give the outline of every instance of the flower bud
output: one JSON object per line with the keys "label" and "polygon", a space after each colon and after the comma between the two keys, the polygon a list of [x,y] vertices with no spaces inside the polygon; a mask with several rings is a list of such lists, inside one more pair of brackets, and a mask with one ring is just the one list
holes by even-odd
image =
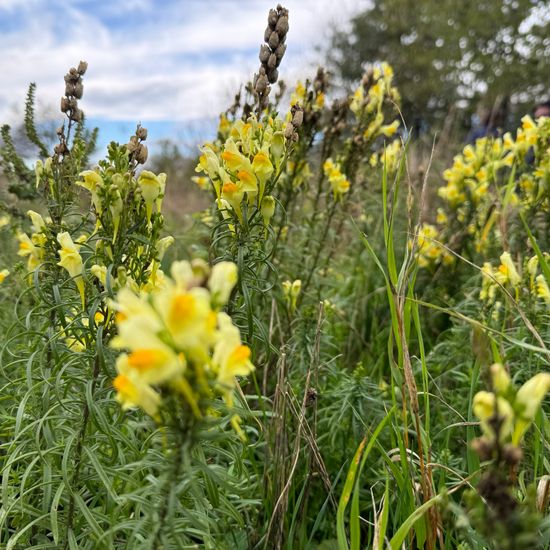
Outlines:
{"label": "flower bud", "polygon": [[208,282],[208,286],[211,292],[214,303],[219,306],[225,305],[229,299],[231,293],[238,280],[238,273],[236,264],[224,261],[214,265]]}
{"label": "flower bud", "polygon": [[274,197],[270,196],[265,196],[261,202],[261,213],[263,218],[264,224],[267,227],[269,223],[275,212],[275,201]]}
{"label": "flower bud", "polygon": [[506,369],[503,365],[499,363],[494,363],[490,368],[490,369],[494,391],[498,394],[502,394],[506,393],[511,383],[510,377]]}

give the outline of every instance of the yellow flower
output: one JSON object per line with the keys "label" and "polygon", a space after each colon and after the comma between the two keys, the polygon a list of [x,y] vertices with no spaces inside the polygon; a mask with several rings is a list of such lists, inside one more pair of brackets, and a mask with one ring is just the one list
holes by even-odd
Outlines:
{"label": "yellow flower", "polygon": [[31,219],[33,232],[38,233],[42,232],[46,229],[46,225],[44,220],[40,214],[32,210],[27,210],[27,214]]}
{"label": "yellow flower", "polygon": [[87,170],[80,173],[79,176],[83,178],[83,181],[77,181],[76,185],[83,187],[90,191],[92,198],[92,202],[94,206],[97,213],[100,214],[102,213],[102,203],[98,193],[99,189],[104,186],[104,182],[101,176],[98,172],[91,170]]}
{"label": "yellow flower", "polygon": [[138,178],[138,184],[143,198],[146,204],[147,220],[149,222],[151,218],[153,206],[161,194],[166,175],[162,174],[156,175],[151,171],[143,170]]}
{"label": "yellow flower", "polygon": [[234,326],[230,317],[224,313],[219,313],[218,318],[219,332],[218,341],[215,346],[212,360],[217,376],[217,382],[224,389],[233,389],[236,384],[235,377],[248,375],[254,368],[250,360],[251,353],[249,347],[242,344],[238,328]]}
{"label": "yellow flower", "polygon": [[263,189],[267,180],[269,179],[273,172],[274,168],[269,158],[269,154],[265,150],[261,150],[256,153],[253,159],[252,166],[257,177],[260,182],[261,186],[261,191],[260,195],[263,196]]}
{"label": "yellow flower", "polygon": [[275,212],[275,208],[276,204],[273,196],[264,196],[261,202],[261,213],[263,218],[264,224],[266,227],[269,225],[270,221],[273,216]]}
{"label": "yellow flower", "polygon": [[7,276],[9,276],[10,272],[9,270],[5,269],[4,269],[0,271],[0,284],[3,283]]}
{"label": "yellow flower", "polygon": [[543,275],[538,275],[535,280],[536,282],[536,292],[537,296],[543,299],[546,303],[550,305],[550,289],[546,280]]}
{"label": "yellow flower", "polygon": [[241,170],[244,170],[248,172],[253,172],[252,166],[250,162],[239,150],[235,142],[231,137],[225,143],[223,152],[221,153],[221,157],[229,171],[236,173]]}
{"label": "yellow flower", "polygon": [[510,377],[506,369],[503,365],[499,363],[494,363],[490,368],[491,375],[492,379],[493,387],[497,394],[501,395],[506,393],[510,387],[511,383]]}
{"label": "yellow flower", "polygon": [[160,395],[147,384],[131,373],[127,371],[124,365],[124,356],[121,356],[117,362],[117,368],[120,374],[113,380],[113,385],[117,392],[116,399],[121,405],[123,409],[138,407],[142,408],[145,412],[153,418],[157,416],[161,400]]}
{"label": "yellow flower", "polygon": [[334,163],[331,158],[328,158],[323,165],[324,173],[327,177],[331,186],[335,200],[339,200],[341,196],[349,191],[350,185],[344,174],[341,173],[339,164]]}
{"label": "yellow flower", "polygon": [[539,373],[523,384],[523,386],[518,390],[515,401],[515,409],[519,418],[516,424],[512,440],[515,445],[519,444],[523,435],[533,420],[547,392],[550,391],[550,373]]}
{"label": "yellow flower", "polygon": [[380,127],[380,134],[381,134],[387,137],[392,137],[396,132],[399,127],[399,121],[395,120],[393,123]]}
{"label": "yellow flower", "polygon": [[113,236],[112,241],[115,242],[117,237],[121,214],[123,210],[124,205],[120,193],[117,188],[115,195],[109,207],[113,220]]}
{"label": "yellow flower", "polygon": [[238,273],[236,263],[224,261],[214,265],[208,282],[208,287],[210,290],[212,298],[212,303],[217,307],[225,305],[228,301],[232,291],[236,284],[238,279]]}
{"label": "yellow flower", "polygon": [[32,239],[28,237],[25,233],[19,233],[17,237],[19,241],[19,246],[18,255],[23,257],[28,256],[27,268],[30,273],[36,270],[40,264],[43,258],[42,240],[38,234],[34,234]]}
{"label": "yellow flower", "polygon": [[509,253],[505,252],[500,256],[501,264],[498,269],[498,270],[502,277],[501,279],[497,278],[502,285],[508,282],[514,287],[517,287],[521,281],[521,277],[517,271]]}
{"label": "yellow flower", "polygon": [[80,247],[73,242],[68,232],[62,232],[57,235],[57,240],[61,246],[61,248],[58,252],[60,257],[60,262],[57,264],[65,269],[74,280],[80,294],[83,306],[84,306],[85,297],[84,292],[84,282],[82,277],[83,265],[82,258],[79,253],[79,249]]}
{"label": "yellow flower", "polygon": [[496,435],[491,420],[497,416],[501,421],[499,433],[499,441],[503,442],[512,434],[514,419],[514,412],[509,402],[505,399],[501,397],[497,397],[494,393],[484,391],[480,391],[474,396],[473,405],[473,412],[480,420],[480,426],[485,435],[494,440]]}

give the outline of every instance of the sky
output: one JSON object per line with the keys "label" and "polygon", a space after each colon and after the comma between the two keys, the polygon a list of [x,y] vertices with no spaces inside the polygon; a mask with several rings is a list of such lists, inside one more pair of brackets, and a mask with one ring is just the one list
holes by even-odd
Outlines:
{"label": "sky", "polygon": [[[276,5],[275,0],[0,0],[0,38],[2,46],[0,60],[0,123],[16,124],[20,120],[28,83],[37,82],[38,115],[61,120],[58,105],[64,89],[63,74],[82,59],[88,61],[89,67],[84,79],[84,96],[80,103],[89,124],[100,128],[100,147],[112,140],[126,141],[139,121],[149,130],[149,145],[167,137],[182,146],[208,138],[218,113],[227,108],[240,84],[249,80],[259,66],[258,53],[266,23],[268,10]],[[290,29],[287,39],[288,48],[279,71],[282,78],[289,83],[314,75],[321,56],[317,50],[327,48],[331,28],[344,26],[351,16],[367,6],[367,0],[288,0],[281,3],[290,10]]]}

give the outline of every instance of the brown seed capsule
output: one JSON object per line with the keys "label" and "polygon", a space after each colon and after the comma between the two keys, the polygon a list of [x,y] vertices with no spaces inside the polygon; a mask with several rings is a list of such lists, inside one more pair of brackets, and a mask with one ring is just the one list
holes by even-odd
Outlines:
{"label": "brown seed capsule", "polygon": [[77,71],[80,75],[84,75],[86,72],[88,67],[88,63],[84,61],[80,61],[79,65],[78,66]]}
{"label": "brown seed capsule", "polygon": [[272,32],[269,37],[268,41],[267,41],[269,46],[272,50],[276,49],[280,42],[280,40],[279,36],[276,32]]}
{"label": "brown seed capsule", "polygon": [[269,47],[265,44],[263,44],[260,48],[259,59],[262,64],[267,63],[271,55],[271,51]]}
{"label": "brown seed capsule", "polygon": [[69,100],[65,97],[62,97],[61,100],[60,104],[60,108],[61,112],[65,113],[66,112],[69,110],[70,106]]}
{"label": "brown seed capsule", "polygon": [[74,84],[69,82],[70,83],[66,83],[65,90],[65,95],[68,96],[74,96],[75,86]]}
{"label": "brown seed capsule", "polygon": [[291,139],[294,133],[294,128],[292,124],[287,124],[284,131],[284,137],[287,139]]}
{"label": "brown seed capsule", "polygon": [[136,136],[141,140],[143,140],[143,141],[147,139],[148,132],[146,128],[140,126],[137,130],[136,132]]}
{"label": "brown seed capsule", "polygon": [[56,133],[58,136],[62,136],[64,131],[64,130],[63,126],[61,126],[57,128]]}
{"label": "brown seed capsule", "polygon": [[143,144],[139,144],[138,148],[135,154],[135,158],[138,163],[143,165],[146,161],[148,157],[148,151],[147,147]]}
{"label": "brown seed capsule", "polygon": [[275,69],[277,65],[277,57],[273,52],[269,57],[267,61],[267,68],[271,70]]}
{"label": "brown seed capsule", "polygon": [[278,47],[276,48],[275,53],[278,59],[279,64],[280,62],[286,51],[287,46],[283,43],[280,43]]}
{"label": "brown seed capsule", "polygon": [[302,109],[297,109],[293,115],[292,121],[292,125],[296,128],[300,128],[303,123],[303,114],[304,114]]}
{"label": "brown seed capsule", "polygon": [[268,80],[266,76],[267,75],[261,74],[257,77],[254,88],[257,93],[262,94],[266,91],[268,84]]}
{"label": "brown seed capsule", "polygon": [[522,460],[523,454],[522,450],[518,447],[511,444],[505,444],[502,450],[502,456],[505,462],[510,465],[513,466],[517,465]]}
{"label": "brown seed capsule", "polygon": [[268,26],[265,30],[264,35],[264,42],[268,42],[271,35],[273,31],[273,29],[270,29],[272,28]]}
{"label": "brown seed capsule", "polygon": [[131,154],[135,152],[138,146],[139,145],[135,142],[131,140],[126,145],[126,147],[129,153]]}
{"label": "brown seed capsule", "polygon": [[494,445],[484,437],[479,437],[481,438],[476,438],[471,441],[471,447],[474,452],[479,456],[482,461],[485,461],[490,459],[493,453]]}
{"label": "brown seed capsule", "polygon": [[78,77],[78,72],[76,68],[72,67],[69,71],[69,73],[73,78]]}
{"label": "brown seed capsule", "polygon": [[270,84],[272,84],[276,82],[278,77],[278,71],[277,69],[273,69],[268,73],[267,78]]}
{"label": "brown seed capsule", "polygon": [[74,84],[74,94],[73,94],[77,99],[81,99],[83,95],[83,86],[82,82],[78,82],[75,86]]}
{"label": "brown seed capsule", "polygon": [[268,25],[274,29],[278,21],[278,15],[276,10],[272,9],[270,9],[268,16]]}
{"label": "brown seed capsule", "polygon": [[83,111],[78,108],[75,109],[71,111],[70,119],[76,122],[78,122],[82,121],[83,117]]}
{"label": "brown seed capsule", "polygon": [[276,31],[279,35],[286,35],[289,29],[288,17],[287,16],[283,16],[278,19],[275,29]]}

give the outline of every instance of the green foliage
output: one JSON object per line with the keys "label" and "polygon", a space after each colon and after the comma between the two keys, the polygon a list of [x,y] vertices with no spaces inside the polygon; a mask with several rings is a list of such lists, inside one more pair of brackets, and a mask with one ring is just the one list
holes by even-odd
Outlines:
{"label": "green foliage", "polygon": [[[548,493],[550,427],[547,401],[530,412],[528,431],[513,445],[493,437],[490,453],[484,452],[478,436],[502,422],[502,409],[481,417],[475,395],[492,388],[491,363],[505,364],[515,388],[549,368],[548,304],[542,283],[548,276],[548,228],[538,220],[548,207],[538,194],[527,206],[511,196],[520,189],[519,172],[464,170],[464,161],[442,175],[436,170],[417,187],[410,168],[413,144],[400,141],[395,119],[398,96],[388,64],[368,73],[352,95],[325,105],[330,83],[324,70],[295,88],[287,114],[282,100],[255,117],[247,101],[222,115],[217,139],[203,149],[195,182],[211,191],[209,209],[184,218],[173,212],[178,257],[194,258],[178,292],[212,292],[207,262],[235,261],[240,282],[225,283],[228,313],[240,327],[255,367],[231,376],[225,388],[215,384],[217,363],[176,347],[171,326],[186,317],[186,301],[178,311],[158,306],[164,287],[165,220],[161,208],[172,177],[189,170],[175,150],[164,151],[169,177],[140,169],[147,156],[145,129],[139,126],[127,145],[110,143],[105,158],[89,171],[90,140],[76,100],[86,64],[67,73],[66,120],[52,155],[33,122],[34,86],[29,91],[26,116],[29,137],[44,157],[31,172],[4,129],[3,168],[23,188],[32,189],[44,218],[32,211],[31,237],[22,216],[0,226],[3,265],[13,271],[0,281],[0,476],[0,547],[5,548],[332,548],[537,548],[549,544]],[[486,210],[505,212],[489,247],[482,250],[451,241],[437,242],[430,229],[436,209],[424,201],[453,176],[468,201],[468,219],[485,219]],[[143,396],[123,392],[120,375],[144,389],[136,370],[163,370],[150,359],[130,365],[130,355],[159,348],[177,356],[179,375],[145,385],[159,399],[152,411]],[[536,162],[521,169],[545,190],[547,155],[542,138],[536,144]],[[515,256],[502,258],[501,234],[507,234]],[[502,261],[489,279],[479,264]],[[490,280],[494,300],[479,299]],[[13,259],[16,238],[26,265]],[[484,191],[486,200],[475,202],[476,180]],[[495,144],[483,141],[478,148],[482,158]],[[461,230],[458,210],[448,232]],[[176,390],[176,380],[188,382],[190,389]],[[528,415],[517,406],[514,414],[523,421]],[[416,101],[409,87],[402,96]],[[506,395],[517,405],[515,389]],[[126,292],[126,310],[118,291]]]}

